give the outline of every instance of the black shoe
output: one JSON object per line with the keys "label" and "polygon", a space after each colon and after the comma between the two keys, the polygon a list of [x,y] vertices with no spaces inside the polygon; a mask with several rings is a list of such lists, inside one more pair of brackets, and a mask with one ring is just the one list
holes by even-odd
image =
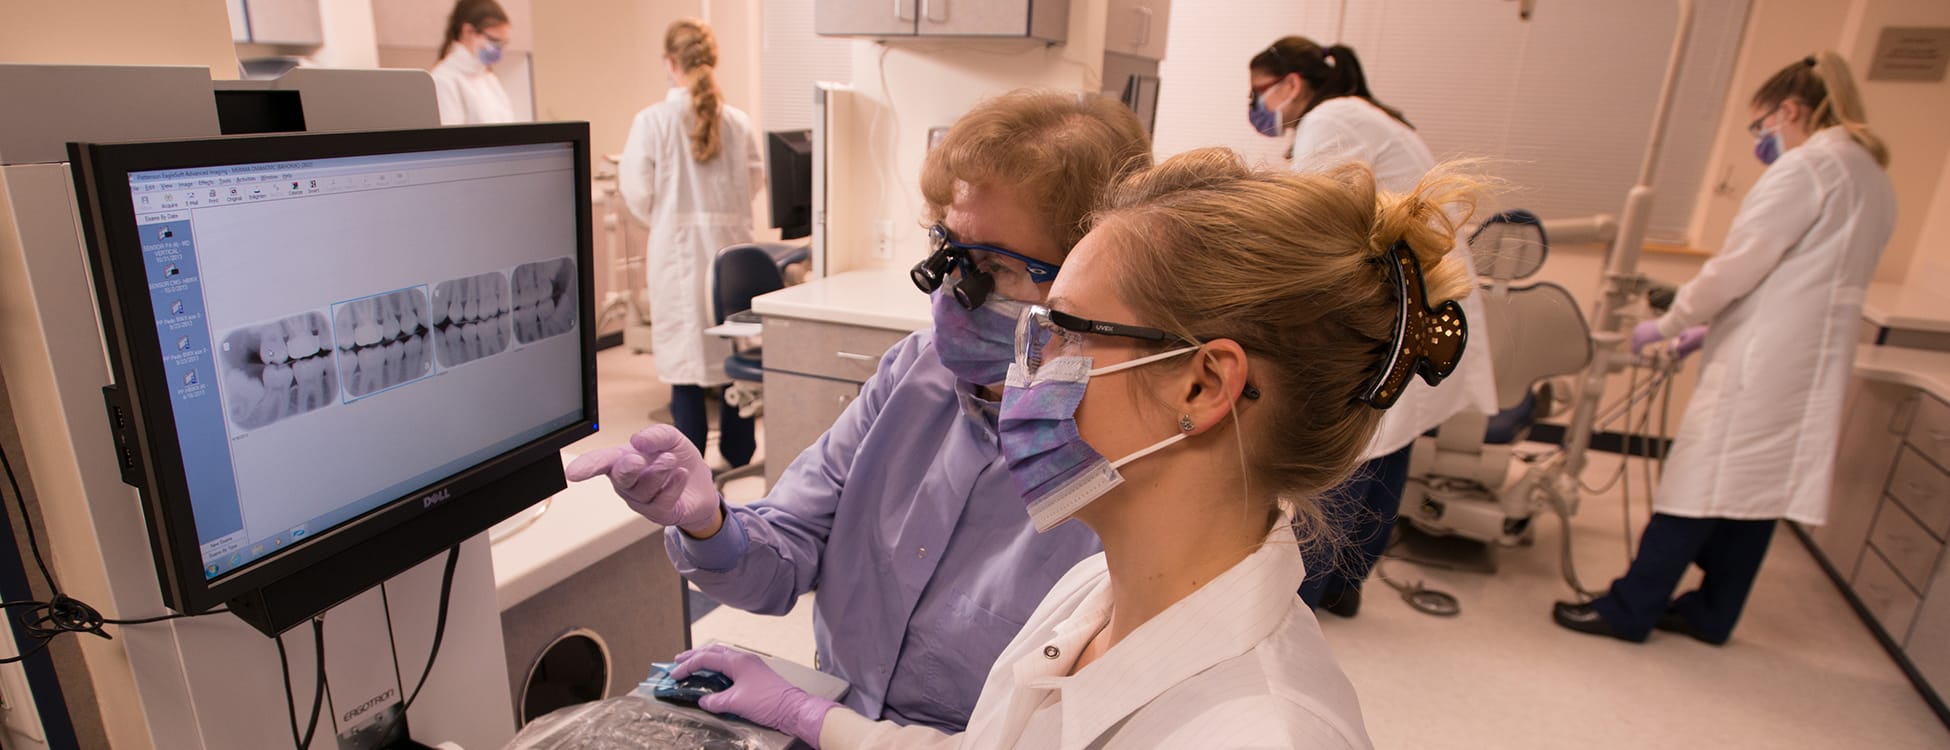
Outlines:
{"label": "black shoe", "polygon": [[1676,610],[1668,609],[1655,624],[1655,628],[1662,631],[1677,633],[1685,635],[1710,645],[1720,646],[1726,644],[1726,639],[1709,638],[1697,631],[1689,620]]}
{"label": "black shoe", "polygon": [[1344,618],[1354,618],[1358,613],[1361,602],[1360,588],[1345,588],[1324,593],[1322,599],[1322,609]]}
{"label": "black shoe", "polygon": [[1581,604],[1566,602],[1556,602],[1553,607],[1552,616],[1556,624],[1567,629],[1587,634],[1608,636],[1622,640],[1633,641],[1616,632],[1590,604]]}

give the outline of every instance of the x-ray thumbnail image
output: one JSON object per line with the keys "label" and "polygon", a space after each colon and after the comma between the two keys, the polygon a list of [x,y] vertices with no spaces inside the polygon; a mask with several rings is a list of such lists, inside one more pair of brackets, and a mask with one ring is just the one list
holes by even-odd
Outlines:
{"label": "x-ray thumbnail image", "polygon": [[217,350],[223,397],[230,422],[239,429],[256,429],[275,422],[337,403],[338,380],[328,317],[321,312],[313,311],[290,316],[274,322],[238,328],[223,336]]}
{"label": "x-ray thumbnail image", "polygon": [[499,271],[441,282],[434,287],[432,297],[431,334],[439,364],[445,369],[503,352],[510,344],[511,296],[508,277]]}
{"label": "x-ray thumbnail image", "polygon": [[360,398],[432,374],[433,361],[427,326],[429,304],[425,286],[418,286],[334,305],[334,318],[341,380],[348,400]]}
{"label": "x-ray thumbnail image", "polygon": [[574,330],[578,319],[577,282],[576,266],[572,258],[565,257],[517,266],[512,273],[514,331],[517,341],[525,344]]}

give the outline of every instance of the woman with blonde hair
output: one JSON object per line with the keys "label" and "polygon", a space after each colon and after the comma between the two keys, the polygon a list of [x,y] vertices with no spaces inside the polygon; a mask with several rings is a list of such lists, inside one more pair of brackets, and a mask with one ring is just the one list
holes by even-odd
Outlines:
{"label": "woman with blonde hair", "polygon": [[1065,570],[1099,549],[1095,536],[1076,524],[1039,535],[1026,513],[1002,452],[997,419],[1020,310],[1045,298],[1099,198],[1125,175],[1149,165],[1150,143],[1136,115],[1114,99],[1063,92],[1020,91],[981,102],[959,119],[923,163],[921,185],[931,232],[922,271],[932,296],[933,326],[895,344],[828,432],[792,461],[764,499],[740,507],[723,504],[698,454],[666,425],[645,429],[626,446],[586,453],[566,469],[571,481],[606,475],[630,507],[664,528],[666,550],[679,573],[719,603],[762,614],[785,614],[813,590],[816,665],[850,684],[845,706],[867,717],[954,731],[964,728],[991,664]]}
{"label": "woman with blonde hair", "polygon": [[[763,183],[764,170],[758,136],[745,113],[724,103],[714,72],[719,57],[712,29],[703,21],[687,18],[670,23],[665,36],[663,63],[672,86],[664,100],[639,112],[632,125],[620,165],[619,188],[630,211],[650,227],[646,267],[652,324],[652,349],[659,379],[672,385],[671,412],[674,425],[700,454],[705,450],[708,428],[705,390],[729,383],[722,365],[731,352],[728,340],[703,333],[713,322],[709,307],[711,271],[718,250],[754,240],[752,202]],[[731,468],[748,464],[757,448],[753,420],[739,416],[737,408],[724,403],[721,407],[719,452]]]}
{"label": "woman with blonde hair", "polygon": [[872,722],[784,685],[755,658],[713,647],[686,654],[675,674],[710,668],[732,677],[732,687],[700,704],[791,732],[818,747],[1091,747],[1095,748],[1370,747],[1355,693],[1333,658],[1311,611],[1292,593],[1307,573],[1295,538],[1318,528],[1319,498],[1349,475],[1387,408],[1415,375],[1440,381],[1459,360],[1467,335],[1455,297],[1467,289],[1466,275],[1447,255],[1454,233],[1450,211],[1467,198],[1470,182],[1438,172],[1407,196],[1377,196],[1371,171],[1356,164],[1323,175],[1252,171],[1231,151],[1210,148],[1175,157],[1121,185],[1070,258],[1047,303],[1024,312],[1001,411],[1004,452],[1038,529],[1050,529],[1073,517],[1099,534],[1105,551],[1078,564],[1058,583],[992,668],[967,733],[954,737]]}
{"label": "woman with blonde hair", "polygon": [[[1869,127],[1847,63],[1827,50],[1789,64],[1765,82],[1750,99],[1755,157],[1769,166],[1743,201],[1723,248],[1679,292],[1666,315],[1640,323],[1631,335],[1634,352],[1670,338],[1681,357],[1704,344],[1700,376],[1656,495],[1653,512],[1630,568],[1605,595],[1589,603],[1558,602],[1553,620],[1568,629],[1638,642],[1657,627],[1717,645],[1728,641],[1763,561],[1779,518],[1819,525],[1826,520],[1846,385],[1850,381],[1863,299],[1895,223],[1896,199],[1886,171],[1889,151]],[[1696,564],[1706,574],[1698,590],[1671,597],[1688,567]]]}

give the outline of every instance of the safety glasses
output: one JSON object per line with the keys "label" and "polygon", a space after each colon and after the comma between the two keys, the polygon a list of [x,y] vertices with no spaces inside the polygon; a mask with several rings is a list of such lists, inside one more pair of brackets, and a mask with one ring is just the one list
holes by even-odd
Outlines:
{"label": "safety glasses", "polygon": [[1150,342],[1178,342],[1195,347],[1199,343],[1156,328],[1085,319],[1040,305],[1030,305],[1018,325],[1017,338],[1021,362],[1033,373],[1046,361],[1063,356],[1080,354],[1090,334],[1114,336]]}
{"label": "safety glasses", "polygon": [[1776,113],[1780,111],[1781,105],[1777,105],[1748,125],[1747,130],[1752,137],[1759,138],[1763,131],[1763,125],[1765,121]]}
{"label": "safety glasses", "polygon": [[1019,274],[1032,284],[1041,285],[1053,282],[1061,266],[1040,261],[996,246],[958,242],[950,238],[944,225],[937,224],[929,229],[930,255],[911,269],[910,278],[921,291],[931,294],[942,286],[951,272],[959,271],[959,277],[950,288],[951,293],[965,309],[976,309],[995,290],[997,273]]}

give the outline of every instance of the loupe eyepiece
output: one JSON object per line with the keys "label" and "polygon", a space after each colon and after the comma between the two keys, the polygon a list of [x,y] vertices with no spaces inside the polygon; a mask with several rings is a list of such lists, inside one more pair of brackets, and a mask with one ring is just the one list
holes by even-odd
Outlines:
{"label": "loupe eyepiece", "polygon": [[940,287],[946,275],[953,265],[954,259],[950,251],[945,248],[934,253],[914,266],[910,272],[910,278],[922,292],[931,293]]}
{"label": "loupe eyepiece", "polygon": [[965,272],[952,289],[953,296],[965,309],[972,310],[980,306],[994,288],[994,279],[989,274],[978,272]]}

